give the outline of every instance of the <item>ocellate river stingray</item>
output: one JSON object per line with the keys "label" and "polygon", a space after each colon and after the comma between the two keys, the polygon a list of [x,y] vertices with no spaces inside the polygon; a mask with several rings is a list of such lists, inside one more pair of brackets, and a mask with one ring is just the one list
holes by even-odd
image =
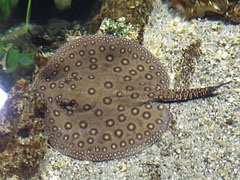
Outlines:
{"label": "ocellate river stingray", "polygon": [[36,78],[33,86],[42,96],[46,103],[46,109],[44,124],[51,145],[62,153],[73,158],[81,160],[102,161],[110,160],[120,158],[134,154],[142,150],[156,142],[167,128],[172,118],[171,114],[164,104],[166,102],[184,101],[214,95],[214,91],[221,86],[211,86],[202,88],[186,89],[169,89],[169,77],[167,72],[159,61],[146,49],[134,41],[107,35],[90,35],[92,36],[82,37],[65,44],[59,48],[46,65],[40,72]]}

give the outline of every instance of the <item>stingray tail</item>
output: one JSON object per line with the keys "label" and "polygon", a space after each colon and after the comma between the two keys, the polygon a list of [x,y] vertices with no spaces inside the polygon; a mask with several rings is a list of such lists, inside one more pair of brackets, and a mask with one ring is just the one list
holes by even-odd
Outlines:
{"label": "stingray tail", "polygon": [[218,88],[231,82],[233,81],[228,81],[226,82],[216,86],[211,86],[200,88],[182,89],[160,89],[158,93],[159,94],[157,100],[156,98],[156,102],[175,102],[191,100],[201,98],[213,96],[220,94],[221,93],[216,92]]}

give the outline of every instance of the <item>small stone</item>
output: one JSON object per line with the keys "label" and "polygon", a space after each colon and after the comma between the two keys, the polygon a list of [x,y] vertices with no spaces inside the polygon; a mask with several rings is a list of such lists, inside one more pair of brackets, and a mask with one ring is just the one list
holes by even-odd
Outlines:
{"label": "small stone", "polygon": [[225,41],[220,41],[219,44],[221,47],[226,46],[227,42]]}
{"label": "small stone", "polygon": [[192,24],[196,23],[198,21],[195,19],[191,19],[190,22]]}
{"label": "small stone", "polygon": [[180,131],[181,130],[183,129],[183,125],[181,123],[179,126]]}
{"label": "small stone", "polygon": [[181,149],[177,148],[179,149],[176,149],[176,153],[179,154],[181,154]]}
{"label": "small stone", "polygon": [[240,93],[240,88],[237,88],[232,90],[236,92],[236,93]]}
{"label": "small stone", "polygon": [[218,30],[218,26],[213,25],[211,28],[214,30]]}
{"label": "small stone", "polygon": [[178,25],[178,21],[176,20],[174,20],[173,23],[174,26],[177,26]]}
{"label": "small stone", "polygon": [[227,52],[223,52],[223,55],[222,53],[221,58],[225,60],[226,59],[230,56],[229,55]]}
{"label": "small stone", "polygon": [[123,168],[119,171],[123,172],[127,171],[128,168],[126,166],[122,167]]}
{"label": "small stone", "polygon": [[221,59],[218,55],[214,57],[215,62],[216,61],[220,61]]}
{"label": "small stone", "polygon": [[236,60],[232,60],[229,62],[229,66],[230,64],[231,66],[235,64],[236,62]]}
{"label": "small stone", "polygon": [[214,127],[215,127],[214,122],[209,128],[210,131],[213,131]]}
{"label": "small stone", "polygon": [[218,35],[218,32],[212,32],[213,35],[216,36]]}
{"label": "small stone", "polygon": [[217,152],[210,152],[210,154],[212,157],[216,157],[217,156]]}

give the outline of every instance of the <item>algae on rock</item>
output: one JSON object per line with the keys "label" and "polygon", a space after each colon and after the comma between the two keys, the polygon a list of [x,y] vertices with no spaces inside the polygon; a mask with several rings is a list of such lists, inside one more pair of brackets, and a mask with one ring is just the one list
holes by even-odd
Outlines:
{"label": "algae on rock", "polygon": [[46,147],[45,145],[46,139],[43,133],[42,120],[41,110],[36,106],[38,99],[32,90],[30,82],[23,79],[20,79],[11,90],[9,94],[9,97],[4,106],[0,111],[0,167],[1,171],[0,175],[0,179],[5,179],[10,178],[13,176],[18,177],[18,179],[28,178],[36,172],[39,165],[44,156]]}

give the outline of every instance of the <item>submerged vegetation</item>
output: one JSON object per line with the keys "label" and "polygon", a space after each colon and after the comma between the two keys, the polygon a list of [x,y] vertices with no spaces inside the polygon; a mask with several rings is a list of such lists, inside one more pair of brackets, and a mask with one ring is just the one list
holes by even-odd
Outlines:
{"label": "submerged vegetation", "polygon": [[[6,73],[12,73],[19,67],[17,66],[25,67],[33,64],[34,60],[34,54],[32,53],[21,53],[16,49],[12,46],[14,45],[10,43],[7,47],[4,47],[0,46],[0,56],[2,59],[2,61],[0,63],[1,66],[0,67],[2,67],[2,71],[3,71]],[[0,84],[1,82],[1,76],[0,78]]]}
{"label": "submerged vegetation", "polygon": [[17,5],[18,1],[19,0],[0,0],[0,27],[1,25],[1,24],[5,22],[9,17],[11,13],[13,8]]}
{"label": "submerged vegetation", "polygon": [[25,76],[30,72],[32,73],[34,70],[34,53],[23,53],[25,52],[20,53],[18,49],[16,49],[12,43],[8,43],[7,45],[0,45],[0,80],[1,88],[2,88],[6,91],[8,91],[21,76]]}

